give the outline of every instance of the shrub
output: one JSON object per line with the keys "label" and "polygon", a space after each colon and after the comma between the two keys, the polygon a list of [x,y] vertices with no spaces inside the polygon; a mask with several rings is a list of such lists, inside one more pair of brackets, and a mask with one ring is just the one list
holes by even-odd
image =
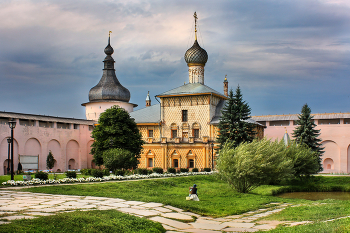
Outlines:
{"label": "shrub", "polygon": [[134,174],[133,171],[129,170],[124,170],[125,174],[124,172],[124,175],[133,175]]}
{"label": "shrub", "polygon": [[93,169],[81,169],[80,171],[82,175],[87,175],[85,176],[90,175],[91,175],[91,170]]}
{"label": "shrub", "polygon": [[180,172],[186,173],[184,172],[189,172],[189,169],[187,168],[180,168]]}
{"label": "shrub", "polygon": [[204,168],[203,171],[206,172],[211,172],[211,168]]}
{"label": "shrub", "polygon": [[233,188],[242,193],[247,193],[257,187],[264,184],[268,184],[276,178],[281,179],[292,176],[293,170],[293,161],[286,156],[286,148],[283,141],[277,142],[279,141],[272,142],[265,138],[259,141],[255,139],[250,143],[241,143],[238,147],[234,148],[232,143],[226,143],[220,153],[219,158],[217,162],[218,174],[220,178],[228,182]]}
{"label": "shrub", "polygon": [[318,173],[319,169],[319,157],[317,153],[310,148],[304,144],[299,145],[295,142],[293,141],[287,146],[286,151],[286,156],[293,161],[293,164],[294,176],[298,178],[301,178],[305,176],[309,176],[309,175]]}
{"label": "shrub", "polygon": [[139,168],[135,169],[134,173],[137,174],[144,175],[148,175],[148,170],[145,168]]}
{"label": "shrub", "polygon": [[109,176],[110,174],[110,170],[108,169],[104,169],[102,170],[104,175],[105,176]]}
{"label": "shrub", "polygon": [[104,175],[104,171],[102,170],[97,169],[93,169],[91,172],[91,174],[93,177],[102,178]]}
{"label": "shrub", "polygon": [[194,168],[193,167],[192,172],[199,172],[198,168]]}
{"label": "shrub", "polygon": [[174,168],[168,168],[167,171],[169,173],[176,174],[176,169]]}
{"label": "shrub", "polygon": [[42,172],[43,171],[39,171],[35,173],[35,178],[42,180],[47,180],[48,178],[48,173]]}
{"label": "shrub", "polygon": [[136,167],[138,163],[138,158],[132,152],[125,149],[115,148],[114,149],[110,149],[104,152],[103,153],[103,165],[111,171],[113,171],[117,169],[131,169]]}
{"label": "shrub", "polygon": [[162,168],[158,167],[155,167],[151,170],[154,170],[152,171],[159,174],[163,174],[164,172]]}
{"label": "shrub", "polygon": [[76,178],[77,176],[76,171],[66,171],[65,174],[67,178]]}
{"label": "shrub", "polygon": [[153,170],[147,170],[147,174],[149,175],[153,173]]}
{"label": "shrub", "polygon": [[125,175],[125,171],[127,170],[117,169],[115,171],[114,169],[114,174],[118,176],[119,175],[120,176],[124,176]]}

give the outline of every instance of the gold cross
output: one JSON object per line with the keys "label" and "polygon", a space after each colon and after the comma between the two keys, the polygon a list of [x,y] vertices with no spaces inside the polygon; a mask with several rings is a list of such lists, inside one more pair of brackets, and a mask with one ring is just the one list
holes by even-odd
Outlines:
{"label": "gold cross", "polygon": [[197,20],[198,18],[196,12],[195,12],[193,16],[194,16],[195,22],[195,40],[197,40],[197,28],[196,30]]}

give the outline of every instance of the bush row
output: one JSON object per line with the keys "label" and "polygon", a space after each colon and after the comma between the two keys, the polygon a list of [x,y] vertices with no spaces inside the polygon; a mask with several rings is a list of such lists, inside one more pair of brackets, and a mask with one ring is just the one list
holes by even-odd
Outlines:
{"label": "bush row", "polygon": [[[122,176],[127,175],[137,174],[142,175],[149,175],[153,173],[163,174],[164,172],[163,168],[158,167],[154,167],[152,170],[144,168],[138,168],[132,171],[128,170],[126,170],[118,169],[113,172],[113,174]],[[81,171],[80,171],[82,175],[91,176],[101,178],[105,176],[109,176],[110,172],[106,169],[81,169]],[[174,174],[179,173],[184,173],[189,172],[189,168],[182,168],[178,169],[174,168],[168,168],[166,172]],[[35,173],[35,178],[42,180],[48,180],[48,173],[40,171]],[[76,171],[66,171],[65,174],[67,178],[75,178],[78,176],[77,175]],[[211,168],[205,168],[201,171],[207,172],[211,172]],[[192,172],[199,172],[199,168],[194,168],[193,167]]]}

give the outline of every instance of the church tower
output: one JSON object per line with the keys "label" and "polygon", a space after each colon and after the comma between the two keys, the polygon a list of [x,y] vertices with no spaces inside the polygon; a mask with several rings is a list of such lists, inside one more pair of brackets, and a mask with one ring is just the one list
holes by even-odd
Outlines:
{"label": "church tower", "polygon": [[108,44],[104,50],[106,56],[104,60],[104,67],[102,77],[97,85],[90,89],[89,94],[89,103],[84,103],[81,105],[86,107],[86,119],[91,120],[98,120],[101,113],[115,105],[125,109],[129,113],[133,111],[133,108],[138,106],[135,104],[129,103],[130,97],[130,91],[126,88],[121,85],[116,76],[114,66],[115,62],[111,55],[112,55],[114,51],[110,44],[110,31],[109,33]]}
{"label": "church tower", "polygon": [[186,52],[184,57],[187,64],[189,68],[189,83],[199,83],[204,84],[204,67],[208,59],[208,55],[206,51],[202,48],[200,46],[198,43],[197,38],[197,15],[195,11],[194,15],[195,23],[195,40],[193,46],[189,49]]}

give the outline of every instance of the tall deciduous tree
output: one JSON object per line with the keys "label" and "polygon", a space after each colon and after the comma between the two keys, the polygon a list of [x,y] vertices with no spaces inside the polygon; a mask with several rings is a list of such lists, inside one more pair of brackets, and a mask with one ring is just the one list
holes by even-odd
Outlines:
{"label": "tall deciduous tree", "polygon": [[46,165],[46,166],[48,169],[52,169],[54,166],[55,160],[53,155],[50,149],[48,156],[47,154]]}
{"label": "tall deciduous tree", "polygon": [[[139,159],[142,148],[143,143],[142,137],[140,133],[134,120],[130,116],[128,112],[118,106],[114,106],[102,113],[99,118],[98,123],[92,132],[92,136],[95,140],[92,145],[91,154],[93,154],[95,165],[103,165],[103,153],[108,150],[115,148],[123,149],[131,152],[132,156],[134,156]],[[135,160],[137,164],[137,159]]]}
{"label": "tall deciduous tree", "polygon": [[239,85],[236,90],[235,94],[233,94],[232,88],[229,93],[229,98],[226,103],[222,111],[222,115],[218,126],[220,130],[217,140],[220,144],[220,149],[222,148],[226,141],[230,141],[234,147],[236,147],[243,142],[251,142],[254,138],[255,133],[254,129],[255,125],[247,120],[250,118],[251,110],[248,104],[243,100],[241,91]]}
{"label": "tall deciduous tree", "polygon": [[321,139],[317,138],[320,136],[320,130],[315,129],[316,125],[313,120],[313,116],[311,116],[311,111],[310,107],[306,104],[302,107],[301,113],[298,117],[298,119],[296,122],[298,126],[297,126],[292,135],[297,143],[306,145],[313,151],[317,153],[318,157],[319,171],[323,170],[320,157],[324,152],[322,147],[321,146]]}

